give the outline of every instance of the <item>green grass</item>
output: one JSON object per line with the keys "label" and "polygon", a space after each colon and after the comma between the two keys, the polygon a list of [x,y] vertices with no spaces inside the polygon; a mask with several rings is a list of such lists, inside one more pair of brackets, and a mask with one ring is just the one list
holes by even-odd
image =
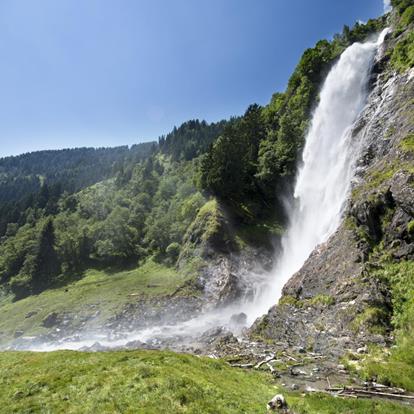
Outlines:
{"label": "green grass", "polygon": [[408,152],[414,152],[414,134],[408,134],[400,143],[400,147],[403,151]]}
{"label": "green grass", "polygon": [[382,269],[375,272],[373,276],[380,279],[389,284],[392,296],[393,312],[392,319],[392,323],[395,329],[395,346],[389,350],[381,348],[373,348],[368,356],[358,359],[351,364],[363,377],[368,378],[376,377],[379,382],[402,387],[410,391],[414,391],[414,261],[400,261],[402,262],[390,264],[391,263],[384,264]]}
{"label": "green grass", "polygon": [[[161,413],[212,414],[261,414],[266,412],[266,402],[276,393],[280,392],[270,375],[254,371],[248,371],[232,368],[223,361],[165,352],[147,351],[126,351],[95,353],[60,351],[49,353],[26,353],[10,352],[0,353],[0,413],[66,413],[98,414],[112,413],[157,414]],[[362,414],[369,413],[386,414],[393,413],[398,414],[413,413],[414,410],[390,403],[359,400],[342,400],[323,395],[311,395],[304,398],[299,393],[285,393],[288,402],[296,414]]]}
{"label": "green grass", "polygon": [[200,210],[195,220],[203,223],[204,228],[204,232],[202,236],[204,241],[208,241],[212,237],[219,232],[220,228],[220,224],[219,215],[220,215],[217,201],[213,199],[204,204],[204,205]]}
{"label": "green grass", "polygon": [[309,307],[310,306],[316,307],[323,306],[330,306],[334,304],[335,300],[333,296],[322,294],[318,294],[311,298],[307,299],[300,300],[290,295],[281,296],[283,297],[279,301],[279,305],[286,305],[293,306],[297,308]]}
{"label": "green grass", "polygon": [[350,399],[333,398],[324,394],[309,394],[304,398],[298,395],[291,396],[290,401],[295,414],[380,414],[391,414],[414,413],[414,408],[405,407],[395,404],[387,403],[383,401],[374,401]]}
{"label": "green grass", "polygon": [[403,40],[399,41],[395,47],[391,56],[391,64],[394,68],[400,72],[404,72],[406,70],[410,68],[414,65],[414,32],[410,32]]}
{"label": "green grass", "polygon": [[401,16],[400,22],[400,26],[405,27],[414,22],[414,6],[409,6],[403,13]]}
{"label": "green grass", "polygon": [[384,309],[376,307],[366,307],[364,311],[357,315],[354,320],[352,324],[352,329],[357,332],[365,328],[370,332],[384,335],[387,324],[387,313]]}
{"label": "green grass", "polygon": [[[187,280],[188,276],[178,273],[174,269],[163,266],[152,261],[148,261],[140,267],[134,270],[111,274],[105,271],[91,270],[87,271],[84,278],[65,287],[45,291],[41,294],[23,299],[14,303],[4,298],[0,300],[0,340],[4,340],[13,336],[15,330],[22,330],[25,335],[33,335],[41,333],[46,329],[41,326],[42,321],[49,313],[54,312],[60,313],[65,312],[73,314],[79,317],[86,316],[100,312],[95,321],[102,321],[113,315],[126,304],[136,302],[137,298],[148,298],[166,295],[173,292]],[[31,312],[37,313],[29,318],[24,317]]]}
{"label": "green grass", "polygon": [[[385,188],[386,184],[391,180],[396,173],[400,171],[405,171],[409,173],[414,173],[414,168],[412,164],[413,163],[396,161],[392,163],[385,161],[380,164],[380,165],[373,169],[368,170],[364,183],[354,188],[352,192],[352,199],[355,200],[359,199],[366,193],[383,188]],[[409,140],[410,136],[409,136],[399,144],[404,151],[411,151],[411,145]]]}
{"label": "green grass", "polygon": [[413,235],[414,233],[414,220],[413,220],[409,222],[407,226],[407,230],[410,235]]}

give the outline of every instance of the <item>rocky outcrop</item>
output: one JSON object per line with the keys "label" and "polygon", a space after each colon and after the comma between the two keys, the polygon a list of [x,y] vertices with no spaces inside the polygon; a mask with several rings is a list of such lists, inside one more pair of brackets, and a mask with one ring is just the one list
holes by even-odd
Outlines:
{"label": "rocky outcrop", "polygon": [[183,271],[194,262],[194,258],[198,258],[198,276],[195,282],[200,293],[205,308],[211,308],[229,305],[248,295],[253,288],[251,275],[257,273],[262,274],[268,272],[272,268],[273,251],[270,245],[266,247],[249,245],[240,246],[235,229],[224,209],[217,200],[211,200],[201,209],[185,236],[182,252],[178,261],[178,268]]}
{"label": "rocky outcrop", "polygon": [[355,125],[353,132],[353,138],[359,147],[360,156],[356,166],[356,177],[341,227],[325,244],[318,246],[308,259],[301,270],[295,274],[285,286],[280,302],[254,324],[250,331],[250,337],[287,343],[291,346],[301,346],[311,351],[339,357],[347,350],[355,351],[370,343],[385,345],[389,339],[391,301],[388,287],[373,275],[379,255],[388,254],[397,260],[414,258],[414,69],[403,74],[390,73],[385,59],[377,64],[373,87],[366,106]]}

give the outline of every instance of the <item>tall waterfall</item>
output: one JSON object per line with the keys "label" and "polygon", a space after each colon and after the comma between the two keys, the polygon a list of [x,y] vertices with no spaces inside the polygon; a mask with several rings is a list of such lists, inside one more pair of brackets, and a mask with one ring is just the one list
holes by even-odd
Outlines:
{"label": "tall waterfall", "polygon": [[353,175],[354,164],[358,153],[358,143],[353,142],[351,135],[352,126],[365,103],[367,96],[367,85],[373,60],[388,31],[386,28],[376,40],[353,44],[345,50],[336,64],[330,71],[321,90],[319,103],[313,115],[303,153],[303,161],[298,173],[294,193],[294,204],[291,209],[288,228],[282,239],[282,253],[274,268],[271,288],[259,297],[250,318],[261,315],[277,302],[284,285],[293,274],[299,270],[316,246],[324,242],[335,232],[339,225]]}
{"label": "tall waterfall", "polygon": [[288,228],[282,240],[282,253],[273,271],[270,286],[268,276],[264,280],[262,275],[249,275],[249,279],[257,293],[255,299],[238,302],[223,308],[213,309],[185,322],[169,325],[152,326],[135,332],[126,333],[116,340],[106,339],[106,334],[85,336],[78,341],[45,344],[31,347],[36,350],[71,349],[78,349],[84,346],[90,346],[97,341],[104,346],[121,346],[128,342],[137,340],[145,342],[154,339],[171,338],[185,342],[201,334],[211,327],[228,326],[231,316],[240,312],[246,312],[249,324],[269,310],[278,300],[282,287],[293,274],[300,269],[310,254],[318,244],[325,242],[339,226],[353,175],[353,167],[359,151],[358,143],[352,141],[351,132],[353,124],[364,106],[368,94],[367,86],[371,67],[377,50],[383,41],[388,29],[385,29],[376,41],[354,44],[344,51],[338,62],[330,71],[321,90],[319,104],[314,113],[303,153],[303,162],[298,172],[294,195],[294,205],[291,209]]}

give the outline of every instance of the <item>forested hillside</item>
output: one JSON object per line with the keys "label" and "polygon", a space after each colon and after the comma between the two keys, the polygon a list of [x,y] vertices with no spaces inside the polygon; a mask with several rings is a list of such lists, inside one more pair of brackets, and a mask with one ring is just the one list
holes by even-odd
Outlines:
{"label": "forested hillside", "polygon": [[[347,27],[331,41],[324,40],[304,53],[284,92],[274,94],[270,103],[263,107],[255,104],[248,107],[243,116],[211,124],[196,120],[187,122],[160,139],[157,146],[150,143],[111,149],[82,149],[39,152],[0,160],[0,207],[1,211],[0,232],[0,284],[18,299],[82,277],[83,271],[92,267],[110,267],[125,268],[142,263],[150,257],[169,266],[174,266],[180,256],[189,258],[193,244],[186,241],[186,234],[192,223],[206,221],[208,238],[222,230],[219,217],[224,214],[234,232],[233,239],[224,242],[227,252],[243,248],[245,241],[237,239],[247,225],[252,236],[246,243],[269,244],[286,220],[281,200],[289,195],[312,109],[316,103],[319,88],[324,76],[343,50],[352,42],[364,39],[384,26],[384,17],[362,25],[358,23],[351,29]],[[218,204],[206,204],[211,197],[218,199]]]}
{"label": "forested hillside", "polygon": [[56,204],[62,193],[74,193],[86,187],[110,177],[122,170],[124,163],[130,163],[139,162],[147,157],[153,152],[155,143],[143,143],[128,148],[127,146],[112,148],[81,148],[61,150],[53,150],[28,153],[15,157],[8,157],[0,159],[0,236],[4,235],[9,223],[23,224],[25,218],[22,214],[28,207],[44,209],[47,214],[52,214],[56,212]]}

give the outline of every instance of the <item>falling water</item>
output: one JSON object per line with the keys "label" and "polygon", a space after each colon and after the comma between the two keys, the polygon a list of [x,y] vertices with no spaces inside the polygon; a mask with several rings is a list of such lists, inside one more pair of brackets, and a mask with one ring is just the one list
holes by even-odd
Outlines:
{"label": "falling water", "polygon": [[333,234],[340,224],[342,212],[348,195],[353,174],[354,164],[358,154],[358,143],[352,140],[351,132],[353,124],[364,106],[367,96],[367,85],[373,60],[388,31],[386,28],[376,40],[363,43],[356,43],[346,49],[328,75],[321,91],[319,104],[314,113],[303,153],[303,161],[298,173],[294,194],[294,203],[289,220],[290,225],[282,240],[282,252],[271,275],[271,285],[265,275],[250,275],[249,279],[257,293],[255,299],[234,304],[226,308],[215,309],[190,320],[174,325],[156,326],[136,332],[129,332],[119,340],[105,340],[106,334],[78,336],[82,339],[72,342],[62,341],[57,343],[33,345],[31,349],[48,350],[63,348],[74,349],[92,345],[96,340],[106,346],[121,346],[131,340],[147,341],[153,338],[177,336],[184,342],[212,327],[223,325],[233,329],[228,323],[232,314],[239,312],[246,312],[249,324],[265,313],[279,298],[282,287],[294,273],[300,269],[315,247],[324,242]]}
{"label": "falling water", "polygon": [[289,219],[289,227],[282,240],[282,253],[273,271],[272,287],[259,297],[252,317],[259,316],[266,312],[279,298],[284,285],[292,275],[300,269],[313,250],[320,244],[326,241],[338,228],[353,176],[354,165],[358,154],[358,143],[352,140],[351,132],[353,124],[364,106],[367,96],[367,86],[373,61],[378,48],[383,42],[389,29],[385,29],[377,40],[364,43],[355,43],[346,49],[328,75],[320,93],[320,100],[313,116],[303,152],[303,162],[298,172],[294,195],[294,203]]}

